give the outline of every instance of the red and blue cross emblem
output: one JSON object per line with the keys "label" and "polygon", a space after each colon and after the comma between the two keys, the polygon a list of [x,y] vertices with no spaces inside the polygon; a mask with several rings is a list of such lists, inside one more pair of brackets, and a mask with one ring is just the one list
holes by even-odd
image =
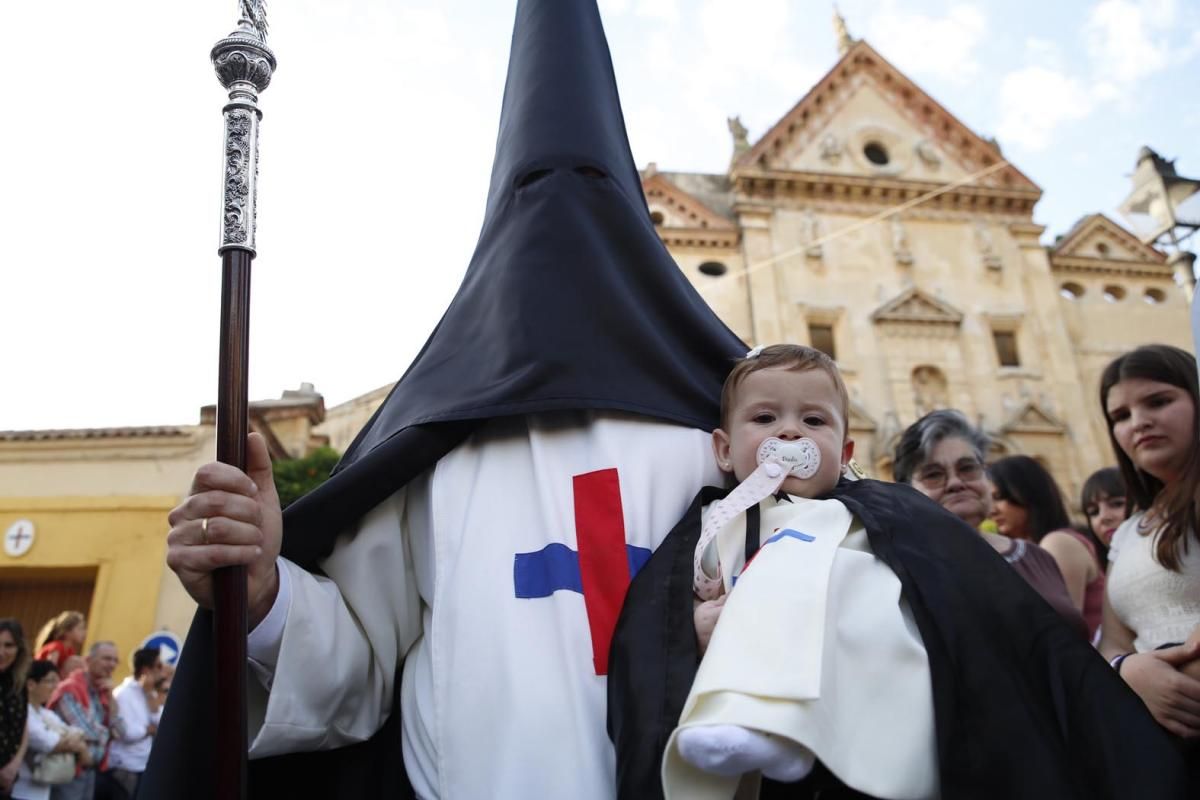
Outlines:
{"label": "red and blue cross emblem", "polygon": [[578,552],[561,543],[552,543],[538,551],[516,554],[514,560],[514,591],[517,598],[531,599],[548,597],[558,591],[572,591],[583,595],[591,634],[595,674],[606,675],[611,638],[630,581],[651,557],[651,550],[627,544],[617,469],[605,469],[573,476],[574,511]]}

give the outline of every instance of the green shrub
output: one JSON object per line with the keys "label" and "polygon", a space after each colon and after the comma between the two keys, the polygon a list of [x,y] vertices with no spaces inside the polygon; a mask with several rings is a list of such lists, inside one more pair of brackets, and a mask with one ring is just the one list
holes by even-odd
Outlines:
{"label": "green shrub", "polygon": [[293,502],[314,489],[327,479],[340,457],[336,451],[329,447],[322,447],[301,458],[277,461],[273,464],[274,480],[281,505],[284,509]]}

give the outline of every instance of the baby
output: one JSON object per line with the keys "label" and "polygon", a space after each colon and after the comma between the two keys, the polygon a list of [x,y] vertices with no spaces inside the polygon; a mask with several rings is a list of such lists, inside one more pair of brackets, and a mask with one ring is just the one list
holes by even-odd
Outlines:
{"label": "baby", "polygon": [[742,775],[757,772],[777,781],[798,781],[809,774],[817,757],[845,784],[878,797],[915,798],[936,796],[938,785],[928,661],[893,572],[871,555],[864,528],[838,499],[823,499],[849,470],[854,447],[847,430],[848,394],[835,364],[823,353],[803,346],[779,345],[754,350],[733,368],[722,391],[721,427],[712,434],[717,465],[736,480],[737,488],[704,510],[695,561],[696,633],[704,656],[662,766],[666,797],[732,797]]}

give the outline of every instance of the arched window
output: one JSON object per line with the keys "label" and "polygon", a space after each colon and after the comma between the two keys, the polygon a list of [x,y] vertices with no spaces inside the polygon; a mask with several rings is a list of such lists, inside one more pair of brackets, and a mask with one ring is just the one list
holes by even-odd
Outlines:
{"label": "arched window", "polygon": [[650,211],[650,217],[653,224],[657,226],[663,224],[664,220],[664,216],[662,212],[658,210]]}
{"label": "arched window", "polygon": [[727,266],[723,263],[714,261],[708,261],[699,265],[698,269],[702,273],[709,276],[716,277],[724,275],[728,270]]}
{"label": "arched window", "polygon": [[1166,301],[1166,293],[1160,289],[1151,287],[1146,289],[1143,298],[1146,303],[1156,305]]}
{"label": "arched window", "polygon": [[1060,295],[1064,298],[1070,300],[1076,300],[1081,298],[1085,292],[1085,288],[1078,283],[1072,282],[1065,282],[1060,288]]}
{"label": "arched window", "polygon": [[1115,303],[1124,299],[1126,295],[1126,291],[1123,287],[1116,285],[1109,285],[1104,287],[1102,298],[1111,303]]}

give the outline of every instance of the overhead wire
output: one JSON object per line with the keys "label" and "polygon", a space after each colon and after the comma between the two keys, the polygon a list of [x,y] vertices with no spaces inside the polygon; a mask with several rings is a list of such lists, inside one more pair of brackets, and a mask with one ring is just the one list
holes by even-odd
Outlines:
{"label": "overhead wire", "polygon": [[[908,209],[912,208],[948,192],[976,182],[1008,166],[1009,162],[1004,159],[994,164],[949,183],[945,184],[904,202],[885,209],[871,216],[811,240],[799,246],[746,266],[743,270],[729,277],[747,276],[799,254],[811,248],[821,246],[829,242],[863,228],[889,218]],[[722,281],[699,289],[700,295],[705,296],[732,288],[735,282],[731,281]]]}

